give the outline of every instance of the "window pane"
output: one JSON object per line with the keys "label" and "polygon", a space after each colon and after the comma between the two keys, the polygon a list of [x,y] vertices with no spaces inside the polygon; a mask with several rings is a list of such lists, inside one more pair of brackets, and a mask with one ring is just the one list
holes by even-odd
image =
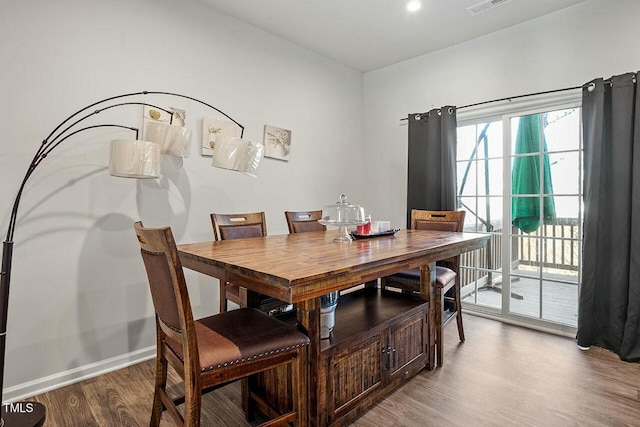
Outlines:
{"label": "window pane", "polygon": [[490,123],[487,129],[487,147],[485,152],[485,147],[477,149],[483,153],[477,157],[481,158],[487,157],[492,158],[503,158],[503,136],[502,134],[503,130],[501,121]]}
{"label": "window pane", "polygon": [[502,196],[503,192],[503,162],[502,158],[497,159],[483,160],[478,162],[478,194],[487,195],[497,195]]}
{"label": "window pane", "polygon": [[542,308],[542,319],[567,325],[577,327],[577,311],[578,289],[577,282],[574,284],[559,283],[551,281],[543,281],[542,286],[543,301]]}
{"label": "window pane", "polygon": [[503,197],[478,197],[478,209],[475,213],[477,216],[480,223],[480,231],[490,231],[502,229],[503,224],[502,217],[502,211]]}
{"label": "window pane", "polygon": [[[541,239],[536,235],[519,234],[519,237],[512,239],[513,243],[515,246],[512,250],[515,255],[514,269],[511,273],[531,275],[532,268],[540,265],[541,255]],[[535,275],[539,275],[536,271]]]}
{"label": "window pane", "polygon": [[467,161],[472,157],[472,153],[476,144],[477,136],[476,129],[476,125],[468,125],[470,126],[457,127],[457,161]]}
{"label": "window pane", "polygon": [[573,108],[571,109],[561,110],[545,113],[543,117],[544,130],[548,151],[577,150],[580,148],[580,108]]}
{"label": "window pane", "polygon": [[581,197],[576,195],[577,196],[554,196],[553,199],[555,205],[556,217],[558,221],[570,221],[577,227],[578,223],[578,219],[580,210],[580,206],[582,202]]}
{"label": "window pane", "polygon": [[466,162],[476,159],[482,159],[488,157],[502,157],[502,121],[484,123],[473,125],[458,127],[457,140],[457,160],[461,162]]}
{"label": "window pane", "polygon": [[477,231],[484,230],[484,228],[480,222],[475,214],[478,210],[476,197],[461,197],[458,199],[459,209],[466,211],[465,220],[464,231]]}
{"label": "window pane", "polygon": [[457,162],[457,178],[458,194],[462,196],[475,196],[477,193],[477,177],[478,161],[471,161],[469,162]]}
{"label": "window pane", "polygon": [[576,172],[580,170],[580,157],[578,152],[563,152],[559,153],[550,153],[549,155],[553,192],[556,194],[579,194],[580,190],[580,175]]}

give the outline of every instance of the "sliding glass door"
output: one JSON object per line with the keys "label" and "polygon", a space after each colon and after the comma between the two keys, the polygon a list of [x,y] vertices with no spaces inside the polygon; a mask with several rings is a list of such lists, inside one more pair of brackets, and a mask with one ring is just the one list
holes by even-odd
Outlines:
{"label": "sliding glass door", "polygon": [[467,211],[465,230],[490,234],[491,238],[486,249],[463,255],[461,274],[464,308],[539,327],[571,333],[577,325],[577,308],[579,284],[582,212],[582,160],[579,107],[565,107],[511,114],[461,124],[458,129],[458,198],[460,208]]}

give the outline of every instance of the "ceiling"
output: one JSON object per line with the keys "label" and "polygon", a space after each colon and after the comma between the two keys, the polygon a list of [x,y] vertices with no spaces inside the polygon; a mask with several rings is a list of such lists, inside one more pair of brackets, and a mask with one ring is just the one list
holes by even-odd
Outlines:
{"label": "ceiling", "polygon": [[[586,0],[422,0],[422,9],[410,14],[405,7],[407,0],[199,0],[221,12],[258,27],[359,71],[366,72],[431,52],[515,25],[581,2]],[[500,3],[472,16],[466,9],[481,3]]]}

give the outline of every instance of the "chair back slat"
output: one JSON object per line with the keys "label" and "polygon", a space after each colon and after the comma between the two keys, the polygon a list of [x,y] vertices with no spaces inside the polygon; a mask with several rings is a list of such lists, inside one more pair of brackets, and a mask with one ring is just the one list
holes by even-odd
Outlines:
{"label": "chair back slat", "polygon": [[459,225],[455,222],[447,222],[443,221],[441,222],[437,222],[425,221],[417,220],[413,228],[419,230],[449,231],[456,232]]}
{"label": "chair back slat", "polygon": [[[466,211],[435,211],[419,210],[413,209],[411,212],[411,228],[421,230],[445,231],[458,232],[462,232],[463,230]],[[448,259],[440,261],[439,264],[443,264],[455,271],[457,273],[459,269],[460,255]]]}
{"label": "chair back slat", "polygon": [[415,209],[411,211],[411,228],[414,229],[424,230],[445,231],[462,232],[464,224],[465,211],[437,211],[415,210]]}
{"label": "chair back slat", "polygon": [[322,210],[313,210],[311,211],[285,211],[285,215],[290,233],[294,233],[318,231],[322,231],[326,230],[326,226],[317,222],[322,216]]}
{"label": "chair back slat", "polygon": [[264,211],[254,213],[226,214],[218,214],[214,213],[210,214],[214,233],[215,240],[229,240],[243,238],[262,237],[267,235],[266,222]]}
{"label": "chair back slat", "polygon": [[158,228],[144,228],[141,222],[135,222],[134,228],[138,238],[147,275],[155,311],[158,319],[163,326],[163,330],[174,339],[181,340],[181,333],[193,327],[193,321],[190,302],[182,267],[170,227]]}
{"label": "chair back slat", "polygon": [[173,288],[173,284],[166,260],[166,256],[162,254],[153,253],[142,250],[141,252],[150,286],[151,295],[155,310],[159,318],[165,325],[178,332],[182,331],[176,294]]}

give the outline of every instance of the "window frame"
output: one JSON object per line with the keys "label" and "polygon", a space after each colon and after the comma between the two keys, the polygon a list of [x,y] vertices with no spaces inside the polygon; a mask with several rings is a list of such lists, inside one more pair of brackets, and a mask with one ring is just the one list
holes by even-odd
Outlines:
{"label": "window frame", "polygon": [[[503,101],[465,109],[457,113],[457,128],[495,121],[502,121],[502,152],[503,168],[502,215],[502,219],[511,217],[511,163],[512,159],[511,150],[511,120],[515,117],[564,109],[582,108],[581,89],[573,89],[563,92],[532,96],[512,101]],[[500,308],[479,305],[464,304],[466,309],[478,315],[513,324],[565,336],[574,337],[577,329],[571,326],[546,320],[528,317],[511,312],[510,301],[510,292],[503,292]],[[502,230],[500,238],[501,247],[509,249],[502,251],[502,262],[509,262],[512,240],[511,232]],[[582,119],[580,116],[579,133],[580,142],[578,150],[580,165],[583,159]],[[578,170],[579,187],[577,196],[582,197],[583,193],[583,167]],[[502,272],[504,283],[510,283],[510,268]],[[584,219],[584,210],[581,203],[578,211],[579,219]],[[581,268],[578,268],[578,294],[581,287]],[[582,266],[582,254],[579,250],[578,259],[579,266]],[[577,231],[582,234],[582,223]],[[542,298],[540,298],[540,310],[542,310]],[[480,197],[476,190],[475,198]]]}

